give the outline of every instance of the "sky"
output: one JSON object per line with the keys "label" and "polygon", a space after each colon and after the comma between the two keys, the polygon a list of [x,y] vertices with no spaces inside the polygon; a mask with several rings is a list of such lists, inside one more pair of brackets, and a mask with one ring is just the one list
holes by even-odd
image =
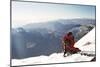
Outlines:
{"label": "sky", "polygon": [[64,5],[66,4],[56,4],[44,3],[28,2],[23,2],[13,1],[12,4],[12,27],[14,28],[18,27],[31,23],[44,23],[44,22],[56,20],[61,19],[67,19],[82,18],[95,19],[95,6],[78,5],[74,5],[68,4]]}

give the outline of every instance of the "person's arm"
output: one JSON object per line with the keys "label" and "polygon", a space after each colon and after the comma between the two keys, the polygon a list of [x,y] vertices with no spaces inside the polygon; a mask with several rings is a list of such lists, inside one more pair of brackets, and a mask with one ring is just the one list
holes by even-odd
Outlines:
{"label": "person's arm", "polygon": [[65,43],[63,39],[62,42],[62,47],[64,48]]}
{"label": "person's arm", "polygon": [[73,48],[75,43],[74,35],[72,41],[73,39],[72,43],[73,41]]}
{"label": "person's arm", "polygon": [[73,41],[75,45],[75,39],[73,35]]}

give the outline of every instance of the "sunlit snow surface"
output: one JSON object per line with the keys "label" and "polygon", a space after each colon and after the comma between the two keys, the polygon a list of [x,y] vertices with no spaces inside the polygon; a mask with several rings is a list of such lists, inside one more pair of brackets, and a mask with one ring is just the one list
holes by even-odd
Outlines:
{"label": "sunlit snow surface", "polygon": [[[17,59],[13,59],[12,62],[12,66],[16,66],[19,65],[17,66],[22,65],[29,65],[42,64],[57,63],[73,62],[88,61],[89,61],[95,57],[93,56],[87,56],[79,54],[74,54],[70,56],[64,57],[63,58],[63,53],[53,53],[55,54],[51,54],[50,56],[42,56],[32,57],[24,59],[19,59],[19,60]],[[75,47],[77,47],[81,49],[83,51],[91,53],[93,52],[94,55],[95,53],[95,28],[87,34],[82,38],[75,44]]]}

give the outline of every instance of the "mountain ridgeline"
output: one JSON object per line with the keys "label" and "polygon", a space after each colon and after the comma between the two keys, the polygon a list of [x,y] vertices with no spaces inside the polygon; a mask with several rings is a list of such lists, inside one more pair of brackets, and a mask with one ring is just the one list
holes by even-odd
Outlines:
{"label": "mountain ridgeline", "polygon": [[68,20],[64,19],[60,19],[60,20],[45,22],[47,23],[31,23],[18,28],[12,28],[11,33],[11,42],[12,58],[15,59],[21,59],[25,58],[38,56],[42,55],[46,55],[47,56],[53,53],[61,53],[62,51],[62,45],[61,41],[63,37],[66,33],[70,31],[73,32],[73,33],[75,37],[75,41],[77,41],[81,38],[91,30],[95,27],[95,23],[96,23],[94,19],[74,19]]}

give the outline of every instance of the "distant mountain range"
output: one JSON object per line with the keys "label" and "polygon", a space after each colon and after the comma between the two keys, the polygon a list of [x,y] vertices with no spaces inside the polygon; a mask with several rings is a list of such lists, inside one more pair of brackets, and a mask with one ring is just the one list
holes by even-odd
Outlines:
{"label": "distant mountain range", "polygon": [[96,23],[94,19],[72,19],[68,20],[64,19],[59,19],[61,20],[49,21],[45,23],[32,23],[25,25],[21,27],[12,29],[11,34],[12,34],[11,37],[11,44],[12,54],[12,58],[17,59],[19,59],[31,57],[43,55],[49,55],[53,53],[58,53],[62,52],[61,40],[66,33],[70,31],[73,32],[74,36],[75,36],[75,40],[77,41],[90,31],[92,29],[95,27],[95,23]]}
{"label": "distant mountain range", "polygon": [[86,61],[84,62],[89,61],[96,61],[96,54],[95,49],[96,51],[95,45],[96,47],[95,40],[95,29],[96,28],[92,29],[89,33],[82,37],[79,41],[75,43],[75,47],[76,47],[80,49],[81,49],[82,52],[67,56],[67,53],[65,58],[64,56],[63,58],[63,53],[54,53],[48,56],[41,55],[41,56],[34,57],[30,57],[25,59],[26,58],[22,59],[13,59],[12,62],[12,66],[16,67],[15,66],[31,65],[35,65],[36,63],[36,65],[40,64],[44,64],[59,63],[64,63],[75,62],[79,62],[79,61],[83,62]]}

